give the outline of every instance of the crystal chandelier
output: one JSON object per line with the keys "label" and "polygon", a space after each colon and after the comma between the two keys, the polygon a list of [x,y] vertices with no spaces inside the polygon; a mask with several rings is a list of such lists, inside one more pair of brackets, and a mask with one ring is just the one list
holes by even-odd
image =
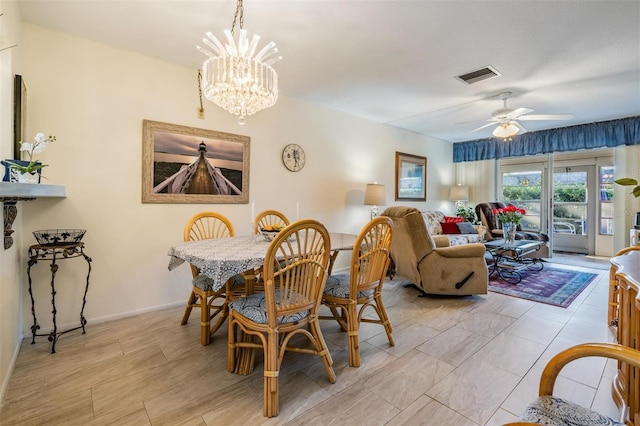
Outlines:
{"label": "crystal chandelier", "polygon": [[[272,106],[276,103],[278,96],[278,76],[272,65],[283,57],[273,57],[278,51],[274,42],[269,43],[255,54],[258,43],[261,37],[254,34],[250,43],[247,31],[243,29],[243,0],[238,0],[235,14],[231,30],[224,30],[227,42],[224,46],[211,32],[207,32],[203,42],[207,47],[196,46],[198,50],[208,56],[202,67],[202,80],[201,87],[206,98],[229,112],[238,116],[238,123],[242,125],[247,121],[245,117]],[[234,39],[234,32],[238,16],[240,30],[237,43]]]}

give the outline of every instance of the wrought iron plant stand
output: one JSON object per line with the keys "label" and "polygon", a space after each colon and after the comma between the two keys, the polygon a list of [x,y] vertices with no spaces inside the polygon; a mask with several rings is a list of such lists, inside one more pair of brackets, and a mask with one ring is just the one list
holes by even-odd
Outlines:
{"label": "wrought iron plant stand", "polygon": [[[84,316],[84,311],[86,303],[86,297],[89,285],[89,279],[91,271],[91,258],[84,253],[84,243],[80,242],[75,243],[53,244],[39,244],[30,246],[28,253],[29,258],[27,271],[29,286],[29,292],[31,300],[31,310],[33,318],[32,335],[32,344],[34,344],[36,336],[48,336],[48,340],[52,342],[51,353],[55,353],[56,342],[61,335],[75,330],[82,329],[82,334],[86,333],[85,326],[87,322]],[[56,318],[57,310],[55,300],[56,296],[55,279],[58,268],[57,261],[69,259],[83,256],[88,265],[88,269],[82,301],[82,307],[80,313],[80,326],[58,332]],[[32,289],[31,267],[36,264],[40,260],[51,260],[50,268],[51,272],[51,294],[53,330],[47,334],[36,334],[40,328],[36,316],[34,299]]]}

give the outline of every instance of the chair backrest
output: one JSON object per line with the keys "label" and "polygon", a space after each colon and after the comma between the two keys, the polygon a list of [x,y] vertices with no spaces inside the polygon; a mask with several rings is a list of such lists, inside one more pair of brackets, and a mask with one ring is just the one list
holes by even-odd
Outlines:
{"label": "chair backrest", "polygon": [[260,233],[260,228],[264,228],[267,226],[271,226],[278,225],[283,228],[289,225],[291,223],[286,216],[282,213],[278,211],[274,210],[265,210],[257,215],[254,220],[255,224],[254,229],[254,233],[256,234]]}
{"label": "chair backrest", "polygon": [[184,241],[192,241],[228,237],[236,235],[232,224],[225,216],[215,212],[201,212],[192,217],[185,226],[184,231]]}
{"label": "chair backrest", "polygon": [[[224,216],[215,212],[202,212],[193,216],[185,225],[183,238],[185,242],[209,239],[213,239],[227,237],[233,237],[235,233],[232,223]],[[194,279],[198,275],[200,271],[192,265],[191,268]]]}
{"label": "chair backrest", "polygon": [[367,224],[363,228],[356,239],[352,253],[350,272],[350,296],[354,301],[360,292],[373,289],[383,284],[390,261],[390,255],[393,231],[393,222],[391,218],[384,216],[380,216],[373,219]]}
{"label": "chair backrest", "polygon": [[393,222],[393,237],[391,247],[391,255],[398,275],[408,279],[415,283],[422,282],[418,268],[418,264],[428,255],[431,253],[436,246],[430,234],[429,234],[421,212],[417,209],[412,207],[397,206],[385,209],[381,215],[389,217]]}
{"label": "chair backrest", "polygon": [[[485,203],[479,203],[475,208],[476,215],[483,225],[487,227],[488,231],[494,230],[501,229],[501,225],[493,212],[494,209],[504,208],[512,204],[511,203],[497,202],[489,202]],[[516,229],[520,232],[521,228],[519,224]]]}
{"label": "chair backrest", "polygon": [[328,273],[327,271],[331,247],[330,237],[325,227],[318,221],[307,219],[293,223],[281,230],[268,247],[263,267],[267,313],[267,320],[269,327],[277,327],[279,317],[310,311],[312,315],[316,315],[320,305]]}

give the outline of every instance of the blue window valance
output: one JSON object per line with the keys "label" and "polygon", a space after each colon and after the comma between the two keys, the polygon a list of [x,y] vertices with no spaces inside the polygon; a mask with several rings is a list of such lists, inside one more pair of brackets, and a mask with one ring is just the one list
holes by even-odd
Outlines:
{"label": "blue window valance", "polygon": [[473,161],[544,154],[555,152],[572,151],[584,149],[603,148],[609,148],[624,145],[640,145],[640,116],[627,118],[526,133],[515,137],[510,141],[506,141],[496,138],[492,138],[453,143],[453,162]]}

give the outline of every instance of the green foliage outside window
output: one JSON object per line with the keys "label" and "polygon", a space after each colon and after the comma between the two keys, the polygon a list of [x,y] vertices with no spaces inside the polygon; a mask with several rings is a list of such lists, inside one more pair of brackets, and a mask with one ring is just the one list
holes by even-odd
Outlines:
{"label": "green foliage outside window", "polygon": [[[503,200],[508,201],[535,200],[540,200],[542,191],[540,186],[509,186],[503,188]],[[575,185],[564,185],[555,188],[554,195],[554,202],[586,202],[586,186],[577,184]],[[607,201],[613,199],[613,188],[608,185],[605,189]]]}
{"label": "green foliage outside window", "polygon": [[504,186],[503,189],[503,199],[506,201],[534,200],[541,200],[541,186]]}

